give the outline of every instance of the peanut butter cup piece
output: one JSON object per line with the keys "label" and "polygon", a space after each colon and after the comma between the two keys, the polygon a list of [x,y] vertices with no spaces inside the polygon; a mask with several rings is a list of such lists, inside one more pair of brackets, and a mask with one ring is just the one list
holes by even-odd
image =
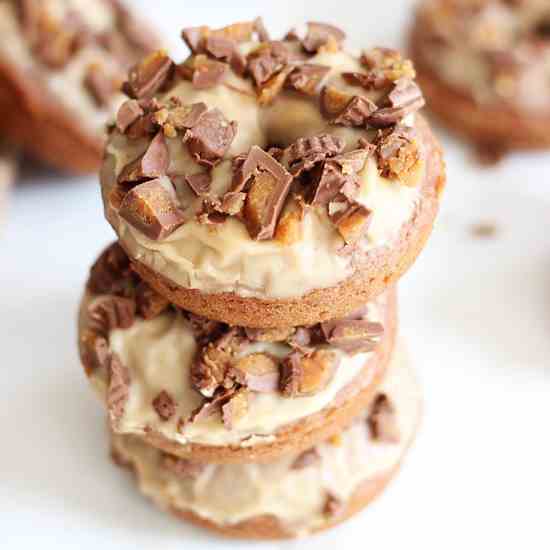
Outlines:
{"label": "peanut butter cup piece", "polygon": [[281,366],[280,390],[285,397],[299,397],[313,395],[326,388],[332,379],[340,362],[335,352],[319,349],[310,354],[304,354],[300,352],[294,352],[285,358]]}
{"label": "peanut butter cup piece", "polygon": [[101,334],[107,336],[111,330],[118,329],[128,329],[134,324],[136,305],[133,299],[110,295],[105,296],[99,296],[93,299],[88,307],[88,314],[91,326]]}
{"label": "peanut butter cup piece", "polygon": [[345,144],[342,138],[328,134],[321,133],[307,138],[298,138],[295,142],[285,149],[285,155],[288,161],[290,171],[294,176],[298,176],[304,171],[309,171],[318,163],[329,157],[332,157],[342,152]]}
{"label": "peanut butter cup piece", "polygon": [[152,404],[153,407],[162,421],[167,421],[172,418],[175,413],[176,409],[176,404],[174,400],[170,394],[167,391],[163,390],[153,399]]}
{"label": "peanut butter cup piece", "polygon": [[305,63],[294,68],[288,77],[286,83],[287,87],[295,90],[310,96],[316,95],[324,78],[330,72],[330,67],[322,65],[316,64]]}
{"label": "peanut butter cup piece", "polygon": [[[336,226],[341,236],[347,244],[353,244],[359,241],[365,234],[371,221],[372,213],[368,208],[361,204],[351,201],[345,200],[342,202],[335,201],[329,204],[329,214],[333,222]],[[338,205],[338,209],[331,213],[331,206],[335,209]]]}
{"label": "peanut butter cup piece", "polygon": [[130,69],[128,77],[128,81],[124,83],[123,88],[125,92],[130,98],[135,99],[149,98],[154,96],[163,86],[169,78],[174,67],[174,64],[165,51],[160,50],[150,54]]}
{"label": "peanut butter cup piece", "polygon": [[238,382],[252,391],[263,393],[277,391],[279,384],[279,363],[275,358],[265,353],[256,353],[241,357],[232,368],[235,372],[234,375]]}
{"label": "peanut butter cup piece", "polygon": [[121,133],[125,133],[128,128],[142,116],[144,112],[138,101],[130,99],[125,101],[120,107],[117,113],[116,120],[116,126]]}
{"label": "peanut butter cup piece", "polygon": [[346,36],[342,30],[332,25],[318,22],[307,22],[307,33],[302,41],[302,45],[305,50],[310,53],[315,53],[328,44],[332,42],[339,45],[343,42]]}
{"label": "peanut butter cup piece", "polygon": [[87,329],[81,334],[80,340],[81,344],[81,359],[86,373],[89,375],[98,368],[108,368],[110,357],[110,353],[108,343],[106,338],[95,330]]}
{"label": "peanut butter cup piece", "polygon": [[249,398],[249,391],[245,388],[241,388],[232,395],[226,403],[222,405],[222,420],[225,427],[229,430],[233,429],[240,420],[245,417],[248,412]]}
{"label": "peanut butter cup piece", "polygon": [[148,238],[155,241],[165,239],[183,224],[185,220],[181,211],[178,206],[175,192],[169,180],[165,181],[158,179],[139,184],[126,194],[119,209],[119,215]]}
{"label": "peanut butter cup piece", "polygon": [[129,258],[119,244],[115,242],[106,249],[103,252],[93,265],[90,271],[90,275],[87,286],[90,292],[94,294],[122,294],[128,287],[128,279],[132,279],[132,273]]}
{"label": "peanut butter cup piece", "polygon": [[322,323],[321,328],[327,342],[332,345],[341,349],[347,353],[352,354],[373,351],[378,344],[384,332],[383,325],[376,322],[371,322],[361,319],[346,319],[333,322]]}

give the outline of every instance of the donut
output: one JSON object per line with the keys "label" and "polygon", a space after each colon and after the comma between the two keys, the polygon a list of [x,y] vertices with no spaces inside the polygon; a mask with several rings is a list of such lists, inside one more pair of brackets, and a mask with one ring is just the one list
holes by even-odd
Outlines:
{"label": "donut", "polygon": [[291,451],[303,450],[341,431],[363,410],[382,380],[394,347],[397,320],[395,290],[390,289],[347,318],[308,326],[267,329],[244,328],[202,318],[172,305],[131,271],[129,261],[118,244],[105,251],[93,268],[80,309],[79,342],[81,361],[93,387],[107,407],[112,430],[117,433],[137,436],[147,443],[179,457],[218,463],[232,463],[246,461],[268,461]]}
{"label": "donut", "polygon": [[480,151],[496,154],[518,149],[542,149],[550,147],[550,134],[547,129],[550,122],[550,6],[546,0],[426,0],[419,6],[410,35],[410,50],[418,73],[417,78],[425,94],[429,107],[444,124],[477,146]]}
{"label": "donut", "polygon": [[100,178],[105,214],[140,276],[163,296],[187,311],[233,325],[264,328],[306,325],[346,316],[393,285],[414,261],[431,233],[445,179],[442,152],[426,121],[417,112],[424,103],[412,63],[394,50],[375,48],[356,55],[343,50],[344,32],[330,25],[310,22],[303,31],[292,31],[281,40],[271,40],[259,19],[214,30],[207,27],[186,28],[182,34],[192,54],[178,65],[164,52],[153,53],[132,68],[124,87],[129,99],[121,106],[108,140]]}
{"label": "donut", "polygon": [[414,438],[420,415],[420,397],[413,374],[402,355],[396,354],[384,383],[380,386],[367,411],[354,420],[351,426],[337,437],[321,443],[303,452],[294,452],[269,463],[257,464],[212,464],[179,459],[149,446],[134,436],[112,434],[112,455],[116,463],[131,470],[142,493],[163,509],[170,511],[178,517],[226,536],[256,539],[269,539],[298,537],[326,529],[349,518],[370,503],[395,475],[406,451]]}
{"label": "donut", "polygon": [[159,47],[159,42],[143,22],[139,21],[117,0],[7,0],[0,3],[0,112],[2,123],[0,131],[5,138],[23,147],[34,156],[59,169],[75,173],[87,173],[97,171],[101,163],[106,125],[114,116],[124,97],[119,89],[129,66],[148,52]]}

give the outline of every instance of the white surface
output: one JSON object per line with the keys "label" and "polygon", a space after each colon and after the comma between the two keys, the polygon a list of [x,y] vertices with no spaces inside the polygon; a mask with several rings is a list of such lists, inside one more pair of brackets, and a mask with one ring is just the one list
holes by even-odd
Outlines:
{"label": "white surface", "polygon": [[[159,511],[138,495],[128,476],[109,464],[102,413],[76,360],[75,311],[89,265],[113,234],[102,218],[98,187],[93,178],[66,181],[55,175],[34,175],[15,191],[0,246],[0,307],[0,340],[3,395],[0,402],[3,438],[0,459],[0,549],[138,549],[307,548],[400,548],[549,548],[548,514],[550,434],[550,233],[547,226],[550,207],[550,155],[515,156],[492,170],[474,166],[466,149],[445,137],[450,180],[440,220],[430,244],[401,286],[402,326],[425,389],[425,416],[421,434],[398,479],[374,505],[344,526],[306,542],[256,544],[225,541],[179,523]],[[316,19],[331,19],[346,27],[356,44],[396,44],[406,17],[405,2],[387,0],[358,12],[345,11],[354,1],[317,2]],[[178,27],[207,21],[215,25],[257,14],[254,2],[210,3],[212,9],[201,8],[206,2],[142,2],[152,18],[163,21],[176,42]],[[304,19],[305,2],[266,3],[261,11],[272,29],[282,30],[292,5],[298,20]],[[468,228],[479,221],[496,222],[499,231],[494,239],[473,239]]]}

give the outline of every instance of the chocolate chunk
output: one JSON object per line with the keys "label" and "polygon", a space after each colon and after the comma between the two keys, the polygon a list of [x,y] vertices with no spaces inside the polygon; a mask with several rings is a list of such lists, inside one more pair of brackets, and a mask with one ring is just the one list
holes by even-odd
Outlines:
{"label": "chocolate chunk", "polygon": [[388,96],[389,107],[384,107],[378,110],[370,116],[369,123],[376,128],[384,128],[390,126],[399,122],[408,115],[415,112],[420,109],[425,105],[425,101],[419,88],[414,82],[405,78],[396,81],[392,90]]}
{"label": "chocolate chunk", "polygon": [[203,55],[198,55],[190,60],[189,64],[180,66],[180,71],[185,77],[189,71],[189,76],[193,86],[196,89],[208,89],[214,87],[222,81],[228,68],[227,64],[217,61],[209,59]]}
{"label": "chocolate chunk", "polygon": [[305,37],[302,41],[302,45],[305,50],[310,53],[314,53],[331,42],[340,45],[346,37],[345,33],[340,29],[332,25],[315,22],[307,22],[307,33]]}
{"label": "chocolate chunk", "polygon": [[96,63],[88,67],[84,81],[84,85],[92,97],[97,107],[102,108],[108,106],[112,97],[116,90],[115,83],[112,78],[108,77],[102,67]]}
{"label": "chocolate chunk", "polygon": [[205,463],[196,462],[166,454],[164,454],[162,458],[162,466],[177,476],[178,478],[186,480],[195,480],[203,473],[206,467]]}
{"label": "chocolate chunk", "polygon": [[345,506],[341,499],[329,493],[328,492],[323,509],[323,512],[325,516],[331,519],[337,518],[342,516],[345,510]]}
{"label": "chocolate chunk", "polygon": [[207,419],[217,413],[222,413],[221,407],[228,402],[231,397],[238,391],[233,387],[229,388],[224,388],[220,387],[210,399],[206,400],[193,411],[189,417],[188,422],[196,422]]}
{"label": "chocolate chunk", "polygon": [[90,322],[90,326],[104,336],[108,336],[110,331],[116,329],[128,329],[133,325],[135,318],[136,305],[133,299],[116,296],[108,295],[94,298],[88,307],[88,314]]}
{"label": "chocolate chunk", "polygon": [[170,303],[167,299],[142,280],[135,289],[135,296],[137,311],[140,316],[147,320],[155,318],[169,307]]}
{"label": "chocolate chunk", "polygon": [[321,113],[329,120],[339,115],[343,111],[353,98],[354,96],[347,92],[342,91],[335,87],[326,85],[322,88],[320,96]]}
{"label": "chocolate chunk", "polygon": [[262,43],[259,48],[251,53],[248,58],[248,70],[258,88],[266,83],[269,79],[283,68],[290,60],[292,56],[283,42],[277,41]]}
{"label": "chocolate chunk", "polygon": [[121,133],[125,133],[128,128],[142,116],[144,112],[137,100],[127,100],[122,104],[117,113],[116,120],[116,126]]}
{"label": "chocolate chunk", "polygon": [[203,346],[208,340],[212,340],[219,337],[225,325],[222,323],[194,314],[190,312],[186,312],[194,338],[199,346]]}
{"label": "chocolate chunk", "polygon": [[212,397],[219,388],[223,388],[228,389],[233,387],[235,381],[228,374],[232,365],[234,356],[246,340],[243,336],[238,328],[233,327],[213,341],[204,346],[198,353],[191,367],[191,382],[194,388],[206,397]]}
{"label": "chocolate chunk", "polygon": [[161,240],[167,237],[183,224],[185,220],[181,211],[178,206],[175,192],[170,182],[157,179],[139,184],[126,194],[119,209],[119,215],[148,238],[152,240]]}
{"label": "chocolate chunk", "polygon": [[314,187],[314,191],[311,198],[311,204],[317,204],[326,205],[341,192],[349,199],[354,198],[358,192],[360,185],[357,174],[363,169],[368,156],[368,151],[364,149],[358,149],[353,151],[334,157],[325,161],[323,165],[312,174],[312,179]]}
{"label": "chocolate chunk", "polygon": [[174,63],[168,56],[165,51],[160,50],[151,54],[130,69],[128,77],[128,81],[124,84],[123,88],[129,97],[134,99],[149,98],[156,94],[160,90],[170,77],[174,67]]}
{"label": "chocolate chunk", "polygon": [[202,42],[209,28],[205,26],[199,26],[197,27],[184,28],[181,33],[182,38],[189,48],[193,54],[201,53],[202,49]]}
{"label": "chocolate chunk", "polygon": [[108,368],[110,357],[110,353],[108,343],[106,338],[95,330],[87,329],[83,331],[80,337],[81,347],[81,360],[87,374],[89,376],[97,369],[104,368]]}
{"label": "chocolate chunk", "polygon": [[375,349],[381,338],[384,332],[383,325],[376,322],[370,322],[366,320],[353,320],[341,320],[334,322],[322,323],[321,328],[328,343],[350,354],[369,352]]}
{"label": "chocolate chunk", "polygon": [[372,216],[372,212],[364,206],[354,201],[349,201],[345,198],[342,200],[329,203],[329,215],[346,244],[355,244],[363,237],[368,229]]}
{"label": "chocolate chunk", "polygon": [[295,68],[289,75],[286,82],[287,87],[291,88],[304,94],[312,96],[316,95],[321,84],[324,78],[330,71],[330,67],[316,64],[308,64],[306,63]]}
{"label": "chocolate chunk", "polygon": [[221,38],[236,43],[247,42],[251,40],[254,30],[258,35],[264,34],[264,30],[260,20],[256,19],[255,21],[237,23],[218,29],[211,29],[206,26],[192,27],[183,29],[181,34],[182,38],[194,55],[206,52],[205,44],[208,39],[217,38]]}
{"label": "chocolate chunk", "polygon": [[170,160],[169,155],[169,151],[164,136],[162,132],[158,132],[149,145],[145,153],[124,167],[117,179],[119,184],[135,183],[165,175],[168,169]]}
{"label": "chocolate chunk", "polygon": [[296,470],[300,470],[316,464],[321,460],[321,456],[318,451],[315,447],[307,450],[300,454],[293,462],[290,469]]}
{"label": "chocolate chunk", "polygon": [[413,129],[407,127],[397,126],[390,131],[382,132],[378,137],[376,144],[376,152],[379,170],[382,176],[389,178],[396,178],[402,183],[406,185],[413,186],[417,184],[421,174],[422,162],[415,133]]}
{"label": "chocolate chunk", "polygon": [[106,400],[110,418],[113,425],[116,426],[123,416],[129,395],[131,378],[129,370],[114,353],[110,358],[109,373],[109,382]]}
{"label": "chocolate chunk", "polygon": [[225,193],[222,199],[222,201],[219,207],[220,212],[230,215],[234,216],[240,214],[244,206],[246,198],[246,194],[241,192],[236,192],[230,191]]}
{"label": "chocolate chunk", "polygon": [[277,391],[279,384],[279,366],[278,362],[274,357],[264,353],[256,353],[247,355],[238,360],[232,368],[235,372],[233,374],[238,382],[252,391],[263,393]]}
{"label": "chocolate chunk", "polygon": [[343,150],[345,144],[342,138],[328,134],[319,134],[314,136],[306,138],[299,138],[285,150],[285,155],[288,161],[289,166],[289,170],[294,176],[298,176],[304,171],[309,171],[318,163],[329,157],[336,155]]}
{"label": "chocolate chunk", "polygon": [[312,353],[306,355],[299,352],[293,352],[285,358],[281,366],[280,390],[285,397],[299,397],[313,395],[326,388],[332,379],[338,366],[339,360],[336,354],[330,351],[324,350],[317,350]]}
{"label": "chocolate chunk", "polygon": [[153,407],[162,421],[167,421],[175,414],[176,408],[176,404],[174,400],[170,394],[166,391],[162,390],[155,398],[152,402]]}
{"label": "chocolate chunk", "polygon": [[265,106],[273,102],[273,101],[283,88],[287,78],[293,67],[287,66],[272,77],[263,85],[258,89],[258,102],[260,106]]}
{"label": "chocolate chunk", "polygon": [[372,114],[377,111],[377,106],[367,98],[360,96],[354,96],[341,112],[331,120],[331,123],[347,127],[366,127]]}
{"label": "chocolate chunk", "polygon": [[197,196],[205,195],[209,193],[212,179],[210,172],[203,172],[190,175],[184,176],[185,181]]}
{"label": "chocolate chunk", "polygon": [[225,155],[234,139],[237,131],[237,121],[228,122],[227,120],[219,109],[212,109],[201,116],[197,123],[188,132],[185,137],[185,140],[190,153],[199,164],[209,167],[216,165]]}
{"label": "chocolate chunk", "polygon": [[222,411],[222,420],[225,427],[229,430],[235,428],[236,424],[245,417],[248,411],[249,401],[249,393],[247,389],[241,388],[221,407]]}
{"label": "chocolate chunk", "polygon": [[351,72],[344,72],[341,76],[348,84],[363,87],[366,91],[377,90],[381,90],[391,85],[392,81],[383,69],[373,69],[367,73]]}
{"label": "chocolate chunk", "polygon": [[391,443],[398,443],[400,439],[400,433],[395,408],[386,394],[379,394],[375,399],[370,408],[369,415],[367,420],[371,435],[375,441]]}
{"label": "chocolate chunk", "polygon": [[88,283],[88,290],[94,294],[117,294],[124,293],[128,286],[128,279],[132,278],[132,273],[128,257],[117,241],[106,249],[92,266]]}
{"label": "chocolate chunk", "polygon": [[208,54],[220,60],[227,62],[229,62],[236,48],[236,42],[228,38],[221,36],[208,36],[205,41],[204,48]]}
{"label": "chocolate chunk", "polygon": [[265,240],[273,238],[278,220],[286,198],[290,189],[292,177],[289,173],[285,174],[283,179],[277,179],[271,172],[259,172],[254,178],[247,195],[244,207],[244,214],[246,226],[251,237],[256,240]]}
{"label": "chocolate chunk", "polygon": [[[162,126],[165,134],[171,134],[171,137],[175,137],[178,130],[186,130],[197,125],[200,119],[208,109],[204,102],[187,105],[177,104],[174,106],[166,107],[156,112],[154,117],[157,124]],[[173,131],[168,131],[169,127]]]}

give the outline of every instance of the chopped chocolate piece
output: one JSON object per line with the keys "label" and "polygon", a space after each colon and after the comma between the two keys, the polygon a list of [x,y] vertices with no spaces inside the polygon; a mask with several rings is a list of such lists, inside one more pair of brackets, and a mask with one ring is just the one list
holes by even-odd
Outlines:
{"label": "chopped chocolate piece", "polygon": [[124,415],[125,406],[129,396],[129,388],[131,380],[129,370],[114,353],[110,358],[109,371],[109,383],[107,393],[107,405],[111,422],[115,427]]}
{"label": "chopped chocolate piece", "polygon": [[106,249],[92,266],[88,283],[88,289],[94,294],[119,294],[128,288],[128,279],[132,278],[132,273],[128,257],[117,241]]}
{"label": "chopped chocolate piece", "polygon": [[320,169],[316,170],[313,176],[313,181],[316,186],[311,199],[311,204],[317,204],[326,205],[341,192],[349,199],[353,199],[359,189],[359,182],[357,175],[364,167],[368,154],[367,150],[363,149],[358,149],[326,160]]}
{"label": "chopped chocolate piece", "polygon": [[384,332],[383,325],[376,322],[370,322],[366,320],[353,320],[340,320],[335,322],[321,323],[321,329],[328,343],[350,354],[360,353],[372,351],[377,345]]}
{"label": "chopped chocolate piece", "polygon": [[161,240],[167,237],[183,224],[185,220],[181,211],[178,206],[175,192],[171,182],[158,179],[139,184],[126,194],[119,209],[119,215],[131,225],[140,231],[148,238],[152,240]]}
{"label": "chopped chocolate piece", "polygon": [[346,92],[340,90],[332,86],[327,85],[322,88],[320,96],[320,101],[322,114],[328,119],[332,119],[343,111],[353,98],[354,96]]}
{"label": "chopped chocolate piece", "polygon": [[158,132],[149,145],[145,153],[124,167],[117,179],[118,184],[133,183],[162,176],[165,175],[169,165],[169,151],[164,136],[162,132]]}
{"label": "chopped chocolate piece", "polygon": [[170,303],[167,299],[143,281],[141,281],[136,288],[135,295],[137,311],[140,316],[147,320],[155,318],[169,307]]}
{"label": "chopped chocolate piece", "polygon": [[125,133],[128,138],[133,140],[145,137],[148,138],[152,135],[158,132],[158,126],[156,122],[154,113],[147,112],[138,117],[136,121],[130,124]]}
{"label": "chopped chocolate piece", "polygon": [[204,37],[208,31],[208,26],[201,26],[197,27],[192,27],[183,29],[181,33],[182,38],[189,48],[193,54],[201,53],[199,52],[202,51],[202,42]]}
{"label": "chopped chocolate piece", "polygon": [[391,107],[386,107],[379,109],[369,117],[369,124],[377,128],[384,128],[390,126],[399,122],[408,115],[415,112],[420,109],[425,105],[425,101],[419,88],[411,79],[401,78],[394,83],[394,87],[388,96],[388,101]]}
{"label": "chopped chocolate piece", "polygon": [[370,432],[374,440],[390,443],[398,443],[400,439],[400,432],[397,420],[395,408],[386,394],[379,394],[375,399],[370,408],[369,415],[367,420]]}
{"label": "chopped chocolate piece", "polygon": [[204,348],[200,350],[191,368],[191,382],[194,388],[206,397],[212,397],[218,388],[222,387],[228,389],[234,385],[234,380],[227,375],[232,365],[234,355],[245,341],[238,328],[233,327],[213,341],[208,343]]}
{"label": "chopped chocolate piece", "polygon": [[335,42],[338,46],[344,40],[346,36],[344,32],[337,27],[327,24],[315,22],[307,22],[307,33],[305,37],[302,41],[302,45],[307,52],[312,53],[316,52],[331,41]]}
{"label": "chopped chocolate piece", "polygon": [[334,375],[339,362],[337,355],[333,352],[321,349],[306,355],[296,351],[286,357],[281,366],[280,390],[285,397],[301,397],[315,394],[327,387]]}
{"label": "chopped chocolate piece", "polygon": [[88,314],[90,322],[90,326],[104,336],[108,336],[110,331],[116,329],[127,329],[132,326],[135,318],[136,305],[133,299],[110,295],[95,297],[88,307]]}
{"label": "chopped chocolate piece", "polygon": [[128,79],[123,88],[129,97],[134,99],[149,98],[159,91],[168,80],[174,68],[174,63],[162,49],[151,54],[130,69]]}
{"label": "chopped chocolate piece", "polygon": [[211,399],[206,400],[193,411],[189,417],[188,422],[197,422],[208,418],[217,413],[222,413],[221,408],[237,391],[234,387],[228,388],[219,387],[213,395]]}
{"label": "chopped chocolate piece", "polygon": [[247,69],[247,59],[242,53],[237,50],[235,50],[230,60],[230,67],[237,75],[242,76],[246,75]]}
{"label": "chopped chocolate piece", "polygon": [[321,456],[318,451],[315,447],[314,447],[301,453],[293,462],[290,469],[296,470],[300,470],[318,463],[321,459]]}
{"label": "chopped chocolate piece", "polygon": [[268,172],[276,179],[282,181],[292,177],[280,163],[276,159],[259,147],[255,145],[250,148],[248,155],[240,155],[234,159],[234,173],[232,185],[232,191],[242,191],[247,189],[249,185],[254,179],[260,171]]}
{"label": "chopped chocolate piece", "polygon": [[331,67],[315,64],[307,64],[307,63],[294,68],[293,70],[289,75],[287,79],[286,84],[288,87],[308,95],[312,96],[316,95],[324,77],[329,73]]}
{"label": "chopped chocolate piece", "polygon": [[240,420],[245,417],[248,411],[249,399],[249,393],[247,389],[241,388],[224,404],[222,406],[222,418],[224,426],[229,430],[233,429]]}
{"label": "chopped chocolate piece", "polygon": [[245,386],[252,391],[264,393],[277,391],[279,384],[279,364],[276,358],[265,353],[254,353],[240,358],[231,370],[236,372],[232,372],[239,383]]}
{"label": "chopped chocolate piece", "polygon": [[383,177],[396,178],[405,185],[414,186],[418,183],[421,173],[421,169],[423,165],[414,130],[406,127],[397,126],[388,132],[382,132],[378,138],[376,152],[377,156],[378,166]]}
{"label": "chopped chocolate piece", "polygon": [[109,364],[110,356],[109,348],[107,340],[103,335],[99,334],[96,330],[87,329],[82,332],[80,339],[81,343],[81,360],[86,372],[88,376],[97,369],[102,368],[107,368]]}
{"label": "chopped chocolate piece", "polygon": [[185,181],[196,195],[199,196],[204,195],[209,193],[212,179],[210,172],[203,172],[190,175],[184,176]]}
{"label": "chopped chocolate piece", "polygon": [[338,115],[331,120],[331,123],[348,127],[366,127],[370,116],[377,111],[377,106],[367,98],[360,96],[354,96],[351,100]]}
{"label": "chopped chocolate piece", "polygon": [[192,59],[192,65],[190,66],[191,74],[191,81],[195,89],[208,89],[214,87],[222,81],[228,68],[227,64],[217,61],[209,59],[205,56],[199,55]]}
{"label": "chopped chocolate piece", "polygon": [[250,41],[252,37],[252,33],[255,31],[260,35],[266,36],[261,21],[257,19],[254,21],[237,23],[218,29],[211,29],[206,26],[193,27],[183,29],[181,34],[182,38],[191,50],[193,54],[198,54],[206,51],[206,43],[208,39],[217,38],[222,38],[230,41],[234,43],[240,43]]}
{"label": "chopped chocolate piece", "polygon": [[197,479],[206,468],[206,464],[198,462],[196,462],[166,454],[164,454],[162,458],[162,466],[174,474],[181,479]]}
{"label": "chopped chocolate piece", "polygon": [[264,54],[251,58],[248,63],[248,69],[257,87],[265,83],[281,68],[281,64],[273,57],[268,54]]}
{"label": "chopped chocolate piece", "polygon": [[303,233],[303,210],[290,210],[283,211],[283,212],[279,219],[275,233],[274,239],[283,245],[289,246],[298,242],[302,239]]}
{"label": "chopped chocolate piece", "polygon": [[290,174],[282,179],[277,179],[269,172],[260,172],[254,179],[246,198],[244,209],[245,222],[249,233],[252,238],[258,240],[265,240],[273,238],[280,213],[287,195],[290,189],[292,178]]}
{"label": "chopped chocolate piece", "polygon": [[251,341],[264,342],[284,342],[293,335],[295,329],[291,327],[280,327],[278,328],[261,329],[259,328],[245,328],[246,335]]}
{"label": "chopped chocolate piece", "polygon": [[162,421],[168,421],[175,413],[176,408],[176,404],[170,394],[166,391],[162,390],[155,398],[152,402],[153,407]]}
{"label": "chopped chocolate piece", "polygon": [[328,134],[320,134],[307,138],[299,138],[284,151],[288,161],[290,172],[295,176],[299,175],[302,171],[309,171],[318,163],[343,151],[345,143],[342,138]]}
{"label": "chopped chocolate piece", "polygon": [[288,75],[291,71],[293,67],[286,67],[276,74],[262,86],[259,88],[258,95],[258,101],[259,105],[264,106],[270,104],[281,91],[283,88]]}
{"label": "chopped chocolate piece", "polygon": [[198,121],[187,133],[185,138],[189,151],[194,157],[199,164],[209,167],[216,165],[224,156],[234,139],[237,131],[237,121],[228,122],[221,111],[217,108],[209,111],[201,116]]}
{"label": "chopped chocolate piece", "polygon": [[342,516],[345,510],[345,506],[341,499],[332,494],[328,493],[326,499],[323,509],[323,512],[328,518],[333,519]]}
{"label": "chopped chocolate piece", "polygon": [[226,62],[230,61],[235,50],[236,44],[233,40],[220,36],[210,36],[205,39],[204,48],[206,52],[217,59],[222,60]]}
{"label": "chopped chocolate piece", "polygon": [[102,67],[97,64],[89,65],[84,81],[84,85],[91,95],[96,105],[101,108],[108,106],[111,99],[116,89],[115,83],[112,78],[108,77]]}
{"label": "chopped chocolate piece", "polygon": [[128,128],[142,116],[144,112],[137,100],[126,100],[121,106],[118,111],[116,118],[116,126],[121,133],[125,133]]}
{"label": "chopped chocolate piece", "polygon": [[364,206],[358,203],[349,201],[344,203],[345,205],[343,209],[339,209],[335,212],[331,212],[331,207],[334,203],[329,204],[329,214],[332,220],[346,244],[353,244],[357,242],[363,237],[367,230],[371,220],[372,212]]}
{"label": "chopped chocolate piece", "polygon": [[184,130],[192,128],[198,124],[202,116],[209,110],[204,102],[187,105],[176,105],[175,107],[162,109],[154,114],[157,124],[164,126],[169,125],[175,129],[173,130]]}
{"label": "chopped chocolate piece", "polygon": [[403,107],[423,98],[421,90],[415,82],[408,78],[401,78],[395,82],[392,90],[388,95],[389,104],[393,107]]}

